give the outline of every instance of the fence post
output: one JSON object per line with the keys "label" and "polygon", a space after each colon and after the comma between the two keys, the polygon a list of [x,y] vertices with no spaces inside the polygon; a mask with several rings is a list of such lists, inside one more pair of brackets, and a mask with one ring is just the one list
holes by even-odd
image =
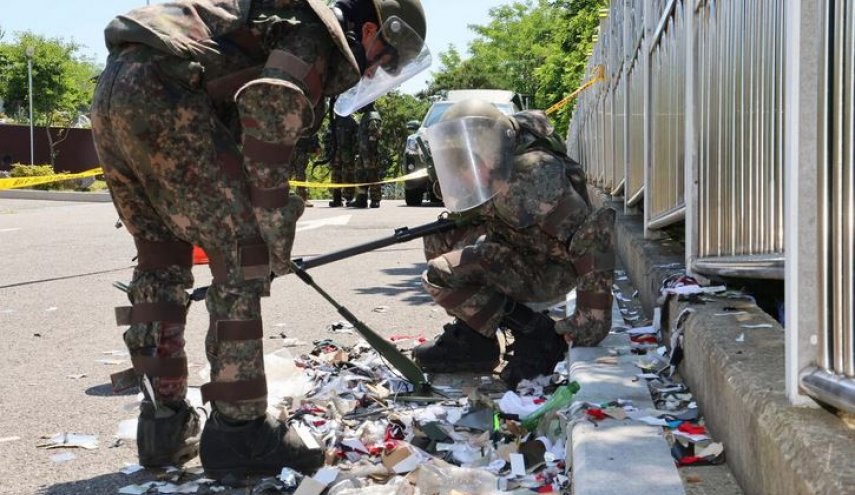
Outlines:
{"label": "fence post", "polygon": [[653,0],[644,0],[644,38],[641,59],[643,79],[644,119],[644,191],[643,195],[644,213],[644,238],[649,239],[659,237],[656,233],[648,228],[651,206],[650,183],[652,162],[652,121],[652,96],[650,62],[650,48],[652,44],[652,37],[658,18],[658,13],[653,13]]}
{"label": "fence post", "polygon": [[785,20],[784,39],[787,62],[785,66],[784,134],[785,216],[787,223],[785,230],[785,266],[786,278],[785,299],[786,319],[785,323],[786,339],[785,366],[787,396],[792,404],[807,405],[812,403],[799,389],[799,372],[815,360],[818,322],[818,233],[817,218],[819,191],[817,186],[818,150],[819,60],[823,33],[819,28],[820,3],[815,0],[794,0],[785,2]]}
{"label": "fence post", "polygon": [[695,30],[697,0],[686,0],[684,7],[686,14],[685,21],[686,39],[685,110],[684,126],[685,124],[684,191],[686,212],[685,217],[685,261],[687,273],[692,274],[692,267],[699,251],[698,246],[699,239],[698,222],[699,193],[697,176],[698,172],[698,153],[696,147],[696,124],[697,112],[695,106],[696,99],[695,70],[696,59],[695,54],[696,39]]}

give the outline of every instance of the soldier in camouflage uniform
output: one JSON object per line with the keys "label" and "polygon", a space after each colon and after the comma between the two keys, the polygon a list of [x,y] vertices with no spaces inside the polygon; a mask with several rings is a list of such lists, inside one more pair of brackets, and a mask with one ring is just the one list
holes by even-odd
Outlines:
{"label": "soldier in camouflage uniform", "polygon": [[[564,146],[542,112],[525,111],[508,118],[491,104],[472,100],[458,103],[447,111],[442,122],[469,117],[486,117],[496,120],[514,136],[512,166],[498,193],[476,208],[463,213],[468,226],[424,239],[428,267],[422,278],[423,285],[436,302],[456,318],[434,342],[416,347],[413,355],[426,371],[490,371],[499,363],[499,346],[495,335],[498,327],[509,328],[514,338],[513,353],[501,376],[512,388],[522,379],[550,373],[567,349],[565,340],[583,346],[596,346],[609,332],[611,325],[611,291],[614,262],[614,211],[610,209],[593,210],[587,195],[584,170],[565,155]],[[555,322],[547,315],[533,311],[525,303],[559,302],[575,287],[577,291],[576,311],[570,318]],[[440,146],[431,134],[432,151]],[[451,190],[439,177],[443,191]]]}
{"label": "soldier in camouflage uniform", "polygon": [[[358,133],[359,153],[355,178],[355,183],[374,183],[381,181],[382,167],[382,162],[379,149],[382,120],[379,113],[372,104],[361,111]],[[356,196],[353,202],[348,203],[348,207],[365,208],[369,206],[368,201],[370,197],[370,208],[379,208],[382,197],[382,191],[380,183],[370,186],[361,186],[356,188]]]}
{"label": "soldier in camouflage uniform", "polygon": [[[174,465],[200,454],[203,468],[214,477],[252,472],[274,474],[286,466],[310,472],[323,463],[323,451],[308,449],[289,425],[267,415],[267,390],[264,370],[260,297],[269,295],[271,270],[279,275],[287,274],[297,218],[303,213],[303,200],[288,191],[293,147],[323,115],[322,98],[348,91],[339,102],[347,113],[368,103],[365,88],[378,89],[381,70],[398,85],[415,63],[424,67],[424,16],[419,0],[340,0],[331,8],[322,0],[183,0],[140,8],[115,18],[104,31],[110,57],[98,83],[92,106],[93,136],[115,206],[136,244],[138,261],[128,293],[132,306],[116,310],[119,325],[130,325],[124,334],[135,372],[145,384],[136,442],[141,464],[148,466]],[[187,367],[184,338],[193,244],[208,252],[213,281],[205,300],[211,319],[205,345],[211,368],[211,382],[201,387],[204,402],[211,402],[213,411],[198,439],[199,417],[186,401]]]}
{"label": "soldier in camouflage uniform", "polygon": [[[336,116],[333,125],[329,131],[332,135],[329,140],[332,144],[332,154],[330,163],[331,179],[332,183],[354,183],[356,166],[357,142],[358,123],[353,116]],[[344,206],[344,201],[351,201],[354,196],[354,187],[332,189],[333,200],[328,204],[331,208]]]}
{"label": "soldier in camouflage uniform", "polygon": [[[296,181],[305,182],[307,177],[307,170],[311,157],[315,156],[320,150],[320,145],[319,140],[316,134],[311,135],[299,139],[295,147],[292,162],[292,174],[291,179]],[[308,202],[308,189],[299,185],[296,189],[296,193],[303,201],[306,207],[313,207],[312,203]]]}

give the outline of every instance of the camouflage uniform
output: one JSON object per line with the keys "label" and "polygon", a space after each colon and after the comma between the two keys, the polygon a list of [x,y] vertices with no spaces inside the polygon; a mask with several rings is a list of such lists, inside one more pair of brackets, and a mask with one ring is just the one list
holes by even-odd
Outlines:
{"label": "camouflage uniform", "polygon": [[[380,141],[382,120],[379,112],[372,107],[363,112],[359,124],[358,136],[359,146],[359,153],[358,168],[355,181],[359,183],[374,182],[379,182],[383,173],[383,165],[379,145]],[[358,194],[368,194],[370,201],[378,204],[382,197],[381,185],[377,184],[369,187],[361,187],[356,190]]]}
{"label": "camouflage uniform", "polygon": [[[302,138],[296,144],[292,161],[292,174],[291,179],[305,183],[307,176],[307,170],[311,157],[317,153],[320,147],[319,141],[316,135]],[[296,189],[296,194],[306,202],[308,198],[308,188],[299,186]],[[312,206],[308,203],[307,206]]]}
{"label": "camouflage uniform", "polygon": [[[335,135],[330,140],[334,139],[334,153],[330,160],[331,178],[332,183],[354,183],[356,170],[357,140],[358,124],[353,116],[344,117],[336,115],[334,129]],[[348,201],[354,198],[354,187],[341,189],[340,195]]]}
{"label": "camouflage uniform", "polygon": [[611,289],[613,278],[614,211],[609,209],[593,211],[586,190],[584,171],[564,154],[564,148],[542,113],[525,111],[513,116],[521,131],[508,189],[479,208],[474,224],[443,234],[425,238],[424,244],[428,267],[422,277],[423,285],[437,303],[482,335],[492,338],[512,302],[560,302],[571,289],[577,288],[577,311],[568,319],[557,323],[556,332],[569,333],[578,346],[596,346],[607,334],[611,325]]}
{"label": "camouflage uniform", "polygon": [[360,71],[334,16],[322,0],[186,0],[141,8],[114,19],[105,31],[110,56],[95,93],[92,110],[93,136],[115,206],[136,244],[139,258],[128,293],[132,307],[116,309],[119,323],[130,325],[124,335],[136,372],[153,378],[155,399],[167,403],[184,399],[187,371],[183,334],[188,299],[185,290],[192,288],[191,245],[201,246],[209,255],[214,280],[205,300],[211,319],[205,346],[211,365],[211,382],[202,387],[203,398],[227,417],[245,421],[265,415],[267,393],[262,356],[261,297],[269,294],[269,272],[286,273],[297,219],[303,213],[303,201],[288,191],[292,147],[320,117],[322,96],[338,94],[358,82]]}

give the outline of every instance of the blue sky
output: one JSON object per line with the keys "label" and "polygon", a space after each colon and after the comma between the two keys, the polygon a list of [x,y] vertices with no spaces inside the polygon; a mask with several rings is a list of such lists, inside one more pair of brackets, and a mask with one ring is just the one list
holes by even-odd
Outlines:
{"label": "blue sky", "polygon": [[[38,34],[72,40],[85,46],[83,53],[103,64],[107,55],[103,40],[103,29],[114,16],[145,4],[145,0],[7,0],[2,8],[0,18],[0,28],[6,31],[6,41],[10,40],[15,32],[32,31]],[[434,56],[434,67],[405,83],[402,90],[412,93],[423,89],[430,77],[429,72],[438,66],[438,53],[447,49],[450,44],[455,46],[462,54],[475,35],[466,27],[470,24],[485,24],[489,18],[487,13],[491,7],[511,3],[511,0],[422,0],[428,19],[428,44]],[[152,3],[161,3],[157,0],[152,0]]]}

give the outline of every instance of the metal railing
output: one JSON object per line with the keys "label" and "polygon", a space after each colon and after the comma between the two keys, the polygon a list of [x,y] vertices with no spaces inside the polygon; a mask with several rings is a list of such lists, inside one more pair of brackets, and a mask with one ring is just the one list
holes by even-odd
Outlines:
{"label": "metal railing", "polygon": [[783,278],[784,227],[783,200],[783,81],[783,6],[779,0],[747,0],[743,2],[728,0],[708,0],[697,9],[695,19],[695,77],[698,87],[695,97],[698,168],[698,259],[695,268],[702,272],[768,278]]}
{"label": "metal railing", "polygon": [[625,195],[627,207],[635,207],[643,197],[645,184],[644,169],[645,164],[644,159],[645,148],[644,137],[644,88],[643,71],[641,59],[641,47],[639,46],[628,72],[629,90],[629,108],[630,116],[627,123],[629,127],[628,160],[626,168],[626,190]]}
{"label": "metal railing", "polygon": [[682,220],[685,212],[685,151],[684,126],[685,113],[686,29],[683,0],[678,0],[669,3],[654,34],[650,54],[651,107],[652,113],[650,120],[652,142],[649,193],[649,228],[659,228]]}
{"label": "metal railing", "polygon": [[818,205],[819,268],[818,279],[819,304],[817,338],[817,366],[804,370],[800,380],[802,387],[812,395],[835,406],[855,412],[855,274],[855,150],[855,7],[852,3],[839,0],[822,0],[821,5],[821,51],[819,58],[818,153],[817,157],[819,198]]}
{"label": "metal railing", "polygon": [[[613,0],[609,15],[624,17],[623,50],[615,49],[608,39],[597,40],[588,68],[607,63],[606,80],[581,96],[568,135],[571,151],[588,171],[590,183],[622,193],[626,208],[644,208],[646,233],[683,221],[686,228],[686,263],[692,272],[720,276],[787,280],[787,361],[787,395],[796,402],[800,390],[822,402],[855,412],[855,1],[836,0]],[[785,208],[797,208],[799,223],[785,227]],[[619,29],[601,29],[601,37],[620,36]],[[785,250],[794,252],[785,272]],[[614,60],[614,54],[622,52],[624,60]],[[622,189],[620,170],[626,170]]]}

